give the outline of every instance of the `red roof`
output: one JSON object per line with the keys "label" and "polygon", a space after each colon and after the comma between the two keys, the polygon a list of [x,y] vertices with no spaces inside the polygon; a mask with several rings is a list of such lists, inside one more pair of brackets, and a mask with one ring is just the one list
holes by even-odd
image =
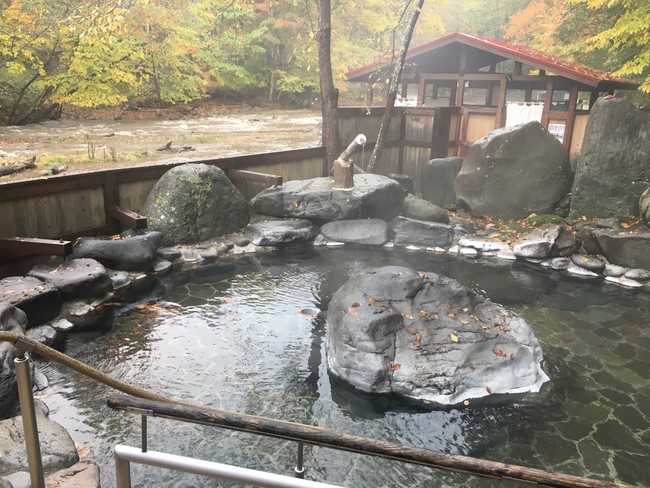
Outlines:
{"label": "red roof", "polygon": [[[407,60],[432,51],[455,42],[463,44],[520,62],[539,69],[543,69],[554,73],[595,87],[604,82],[615,85],[619,88],[637,88],[639,84],[630,80],[614,77],[610,73],[575,62],[569,61],[560,57],[521,45],[517,45],[463,33],[451,33],[410,49],[407,54]],[[355,81],[354,78],[364,78],[371,73],[389,64],[385,61],[380,61],[348,71],[346,75],[349,81]]]}

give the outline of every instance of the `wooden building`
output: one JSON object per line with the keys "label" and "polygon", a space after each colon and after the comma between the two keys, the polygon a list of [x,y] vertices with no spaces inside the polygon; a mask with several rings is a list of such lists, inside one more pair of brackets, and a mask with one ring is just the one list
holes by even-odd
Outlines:
{"label": "wooden building", "polygon": [[[597,98],[620,89],[636,89],[638,84],[628,80],[617,78],[606,72],[525,47],[462,33],[451,33],[409,50],[402,76],[403,89],[396,105],[412,107],[416,114],[434,113],[434,126],[431,130],[439,136],[431,138],[441,145],[439,134],[449,134],[447,147],[431,147],[431,157],[458,155],[464,156],[472,143],[494,129],[537,119],[570,150],[572,158],[579,152],[590,108]],[[389,67],[387,62],[377,62],[350,71],[346,74],[349,82],[363,82],[367,83],[366,102],[371,107],[377,90],[384,89]]]}

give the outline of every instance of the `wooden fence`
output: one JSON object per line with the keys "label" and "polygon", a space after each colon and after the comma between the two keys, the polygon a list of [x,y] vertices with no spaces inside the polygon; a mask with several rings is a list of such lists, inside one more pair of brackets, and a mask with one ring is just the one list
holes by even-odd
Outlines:
{"label": "wooden fence", "polygon": [[[118,223],[110,214],[111,207],[116,206],[138,212],[142,210],[147,196],[160,177],[171,168],[183,163],[169,163],[116,169],[14,182],[0,185],[0,237],[8,236],[70,239],[84,235],[109,235],[119,230]],[[285,180],[314,178],[322,175],[324,151],[322,147],[197,161],[201,163],[217,166],[228,172],[232,171],[231,178],[246,197],[250,198],[275,179],[271,176],[278,176]],[[268,174],[256,176],[254,172]]]}

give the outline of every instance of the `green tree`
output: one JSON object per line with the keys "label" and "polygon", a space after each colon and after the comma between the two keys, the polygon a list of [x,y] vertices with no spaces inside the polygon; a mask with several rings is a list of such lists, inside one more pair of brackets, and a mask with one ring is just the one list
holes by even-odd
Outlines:
{"label": "green tree", "polygon": [[602,12],[614,14],[616,18],[613,24],[582,40],[579,44],[590,51],[604,50],[620,64],[613,74],[622,77],[634,77],[643,81],[639,89],[650,94],[650,2],[639,0],[570,0],[575,4],[584,4],[592,12]]}

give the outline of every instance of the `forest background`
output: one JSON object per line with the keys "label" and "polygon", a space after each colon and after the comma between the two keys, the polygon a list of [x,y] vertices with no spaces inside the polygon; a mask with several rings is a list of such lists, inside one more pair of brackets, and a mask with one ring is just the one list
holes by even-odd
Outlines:
{"label": "forest background", "polygon": [[[281,101],[301,107],[312,105],[319,98],[317,0],[0,0],[0,125],[25,124],[60,115],[61,107],[160,107],[209,98],[231,102]],[[635,94],[637,106],[647,104],[650,90],[650,2],[639,0],[439,0],[424,3],[411,46],[457,31],[522,44],[593,66],[642,83],[641,90]],[[415,8],[409,0],[332,0],[332,69],[342,102],[361,100],[363,87],[346,85],[344,72],[379,59],[386,59],[399,48],[405,10]]]}

